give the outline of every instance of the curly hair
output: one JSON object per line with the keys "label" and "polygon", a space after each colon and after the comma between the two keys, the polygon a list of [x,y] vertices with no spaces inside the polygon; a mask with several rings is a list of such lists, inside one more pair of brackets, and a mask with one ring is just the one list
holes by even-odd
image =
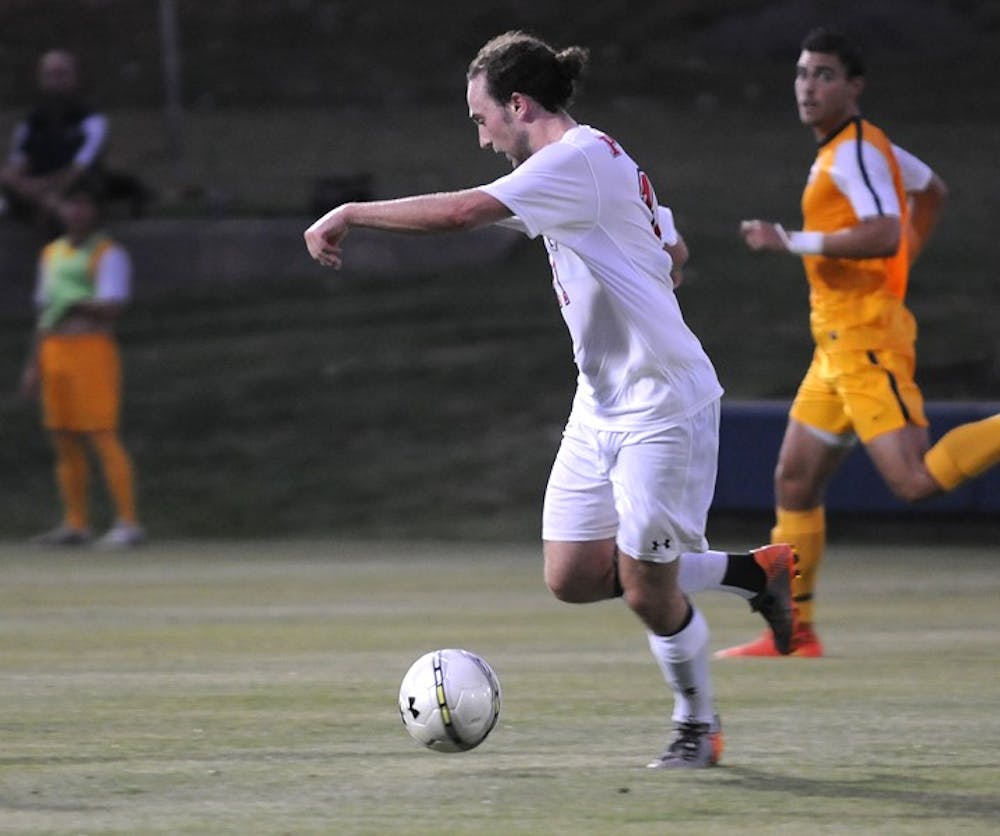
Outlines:
{"label": "curly hair", "polygon": [[485,74],[488,92],[497,102],[506,103],[516,91],[530,96],[551,113],[570,106],[578,83],[590,54],[586,48],[574,46],[557,51],[539,38],[521,31],[512,30],[493,38],[483,46],[469,65],[467,80]]}

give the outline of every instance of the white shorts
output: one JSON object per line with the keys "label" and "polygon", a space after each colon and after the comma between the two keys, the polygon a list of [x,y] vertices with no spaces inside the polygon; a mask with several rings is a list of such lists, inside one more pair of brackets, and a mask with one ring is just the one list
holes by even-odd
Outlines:
{"label": "white shorts", "polygon": [[612,432],[593,429],[570,419],[550,475],[544,501],[542,535],[546,542],[588,542],[615,538],[619,550],[631,557],[654,562],[671,562],[684,552],[703,552],[709,547],[704,533],[715,489],[719,438],[720,403],[718,399],[682,423],[666,429],[638,432]]}

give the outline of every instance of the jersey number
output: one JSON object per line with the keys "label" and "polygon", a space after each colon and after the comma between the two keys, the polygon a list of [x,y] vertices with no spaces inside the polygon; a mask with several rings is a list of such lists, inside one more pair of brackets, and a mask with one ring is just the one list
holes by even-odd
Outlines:
{"label": "jersey number", "polygon": [[641,198],[650,211],[652,228],[658,238],[662,237],[658,221],[657,208],[658,205],[654,189],[651,181],[646,173],[640,169],[637,169],[639,189]]}

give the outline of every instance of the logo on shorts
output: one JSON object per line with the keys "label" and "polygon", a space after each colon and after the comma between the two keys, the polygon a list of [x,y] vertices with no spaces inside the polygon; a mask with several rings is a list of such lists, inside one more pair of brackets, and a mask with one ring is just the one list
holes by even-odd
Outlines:
{"label": "logo on shorts", "polygon": [[658,552],[661,547],[665,550],[670,549],[670,540],[667,536],[662,541],[654,540],[652,543],[652,552]]}

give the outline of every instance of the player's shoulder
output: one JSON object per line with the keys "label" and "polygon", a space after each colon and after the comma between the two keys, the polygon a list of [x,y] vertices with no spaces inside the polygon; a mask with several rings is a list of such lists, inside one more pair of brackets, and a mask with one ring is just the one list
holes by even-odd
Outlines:
{"label": "player's shoulder", "polygon": [[820,152],[820,160],[825,159],[826,165],[844,172],[864,168],[876,164],[879,157],[885,158],[886,162],[893,156],[892,143],[887,134],[874,124],[865,119],[858,117],[845,125],[841,131],[823,146]]}
{"label": "player's shoulder", "polygon": [[870,141],[878,144],[882,147],[891,148],[891,141],[887,132],[869,120],[862,118],[858,120],[861,133],[861,138],[866,141]]}
{"label": "player's shoulder", "polygon": [[53,240],[42,246],[39,257],[42,262],[47,262],[56,257],[68,247],[68,242],[65,238],[61,237]]}

